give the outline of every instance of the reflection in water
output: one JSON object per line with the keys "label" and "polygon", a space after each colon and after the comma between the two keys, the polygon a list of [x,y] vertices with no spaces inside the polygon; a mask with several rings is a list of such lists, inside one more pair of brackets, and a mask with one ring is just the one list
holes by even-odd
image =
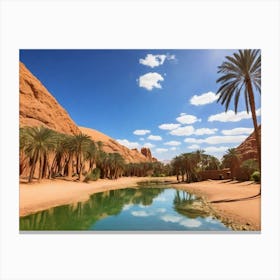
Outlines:
{"label": "reflection in water", "polygon": [[210,217],[203,211],[200,201],[195,196],[183,191],[177,191],[173,189],[168,189],[161,187],[148,187],[130,188],[119,190],[113,190],[95,194],[91,196],[89,200],[85,202],[79,202],[74,204],[61,206],[39,212],[35,214],[20,218],[20,229],[23,230],[139,230],[229,230],[221,222]]}
{"label": "reflection in water", "polygon": [[175,210],[179,213],[189,218],[190,218],[194,219],[199,217],[203,218],[208,216],[208,213],[204,211],[202,205],[201,201],[197,199],[195,195],[182,191],[176,190],[176,194],[173,201],[174,207]]}
{"label": "reflection in water", "polygon": [[150,188],[136,189],[128,188],[130,189],[114,190],[108,191],[92,195],[88,201],[84,202],[79,202],[74,204],[61,206],[42,211],[22,218],[20,218],[20,229],[23,230],[86,230],[97,221],[108,216],[117,215],[120,213],[125,205],[136,204],[141,204],[146,206],[152,204],[154,198],[164,191],[164,189],[156,188]]}

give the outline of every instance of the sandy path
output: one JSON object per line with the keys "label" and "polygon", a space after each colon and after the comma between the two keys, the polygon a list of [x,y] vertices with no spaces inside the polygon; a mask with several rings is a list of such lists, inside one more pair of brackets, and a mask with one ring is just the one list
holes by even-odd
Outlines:
{"label": "sandy path", "polygon": [[208,207],[214,215],[220,219],[226,224],[231,225],[234,229],[261,230],[261,215],[260,211],[261,207],[260,196],[254,197],[259,191],[259,185],[251,182],[243,182],[211,181],[206,181],[188,184],[184,183],[177,184],[174,177],[156,178],[123,177],[117,180],[99,180],[95,182],[88,183],[72,182],[61,180],[45,180],[40,183],[26,184],[20,184],[20,216],[23,216],[60,205],[68,204],[87,200],[91,194],[112,189],[118,189],[131,186],[136,186],[138,181],[156,180],[163,180],[173,181],[172,187],[184,189],[203,197]]}

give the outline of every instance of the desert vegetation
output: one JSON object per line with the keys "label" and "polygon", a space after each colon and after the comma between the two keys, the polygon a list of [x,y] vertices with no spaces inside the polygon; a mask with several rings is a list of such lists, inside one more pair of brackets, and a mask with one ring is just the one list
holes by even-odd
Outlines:
{"label": "desert vegetation", "polygon": [[68,135],[60,133],[42,126],[40,127],[24,127],[20,128],[20,176],[28,170],[28,182],[31,182],[36,177],[39,181],[44,178],[50,179],[60,177],[86,182],[98,180],[100,178],[116,179],[122,176],[153,176],[157,177],[161,176],[172,175],[171,166],[156,162],[126,163],[124,158],[118,153],[107,153],[102,150],[102,142],[95,142],[87,135],[82,133],[75,135]]}
{"label": "desert vegetation", "polygon": [[225,105],[225,111],[227,111],[234,96],[234,103],[235,113],[237,113],[240,95],[243,94],[244,96],[247,113],[251,112],[254,127],[254,131],[257,149],[258,160],[257,161],[259,172],[261,172],[261,143],[258,131],[258,126],[256,114],[255,97],[254,95],[256,91],[261,95],[261,57],[260,50],[254,50],[249,49],[245,50],[240,50],[231,56],[226,56],[226,60],[218,67],[218,73],[222,75],[216,82],[222,84],[216,93],[220,96],[217,101],[224,105]]}

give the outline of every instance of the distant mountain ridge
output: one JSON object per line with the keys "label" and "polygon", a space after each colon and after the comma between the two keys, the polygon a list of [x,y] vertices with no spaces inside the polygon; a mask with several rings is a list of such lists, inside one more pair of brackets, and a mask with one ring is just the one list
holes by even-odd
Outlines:
{"label": "distant mountain ridge", "polygon": [[108,153],[119,153],[124,158],[127,163],[134,163],[141,162],[158,161],[152,157],[151,152],[149,148],[142,148],[141,152],[136,149],[130,149],[120,144],[112,138],[96,130],[83,127],[78,127],[66,111],[57,101],[47,89],[27,68],[21,61],[19,64],[19,92],[20,108],[19,117],[20,127],[29,126],[33,127],[38,126],[44,126],[61,133],[73,135],[81,132],[90,136],[95,141],[101,141],[103,144],[103,150]]}

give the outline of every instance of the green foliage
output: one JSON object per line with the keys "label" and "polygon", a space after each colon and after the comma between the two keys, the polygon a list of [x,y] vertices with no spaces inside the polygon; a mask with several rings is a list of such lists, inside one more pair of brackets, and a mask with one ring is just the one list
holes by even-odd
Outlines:
{"label": "green foliage", "polygon": [[160,173],[156,173],[152,174],[152,177],[165,177],[166,175],[162,173],[158,174]]}
{"label": "green foliage", "polygon": [[252,174],[256,171],[259,171],[258,166],[258,164],[256,160],[252,159],[249,159],[245,161],[241,164],[241,168],[242,170],[246,175],[248,180],[253,180],[250,178]]}
{"label": "green foliage", "polygon": [[260,182],[261,176],[261,175],[259,171],[255,171],[251,176],[251,180],[252,180],[256,182]]}
{"label": "green foliage", "polygon": [[217,92],[219,95],[217,102],[219,102],[223,105],[225,105],[225,110],[227,111],[232,100],[234,99],[234,105],[235,113],[237,113],[240,94],[244,94],[245,103],[247,112],[251,111],[255,111],[255,108],[249,108],[249,99],[251,98],[250,93],[252,86],[261,94],[261,57],[260,50],[248,50],[240,50],[231,56],[227,56],[225,61],[218,68],[218,73],[222,75],[217,81],[217,83],[221,83],[221,85]]}
{"label": "green foliage", "polygon": [[99,168],[95,168],[93,171],[87,174],[84,180],[84,182],[93,181],[97,181],[100,177],[100,170]]}
{"label": "green foliage", "polygon": [[182,181],[191,182],[199,181],[200,177],[199,172],[205,170],[218,170],[220,167],[220,163],[218,159],[213,156],[205,154],[203,150],[199,150],[189,153],[184,153],[180,155],[175,157],[171,162],[171,166],[173,170],[173,174],[177,176],[177,180],[180,180],[180,175]]}

